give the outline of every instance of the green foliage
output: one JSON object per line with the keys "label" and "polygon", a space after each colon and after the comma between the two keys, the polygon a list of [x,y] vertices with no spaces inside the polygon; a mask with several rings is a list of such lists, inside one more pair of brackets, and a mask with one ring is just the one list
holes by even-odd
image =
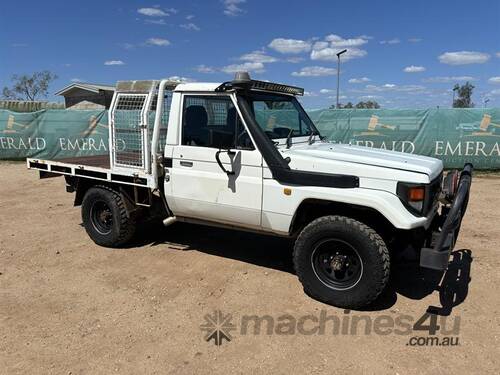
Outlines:
{"label": "green foliage", "polygon": [[454,86],[453,90],[457,92],[457,97],[453,103],[453,108],[473,108],[474,104],[472,101],[472,97],[474,86],[468,82],[461,86],[457,84]]}
{"label": "green foliage", "polygon": [[3,98],[7,100],[19,100],[34,101],[42,97],[47,97],[49,85],[54,80],[58,78],[57,75],[49,71],[45,70],[40,72],[34,72],[31,76],[27,75],[12,75],[12,81],[13,83],[11,88],[7,87],[4,87],[2,93]]}
{"label": "green foliage", "polygon": [[359,109],[379,109],[380,107],[380,106],[376,101],[372,101],[370,100],[365,102],[361,101],[358,103],[357,103],[355,107]]}
{"label": "green foliage", "polygon": [[[379,109],[380,105],[375,101],[370,100],[365,102],[362,101],[358,102],[355,106],[352,102],[348,102],[346,105],[340,104],[340,109],[354,109],[352,108],[361,109]],[[330,109],[336,109],[336,105],[332,105],[331,104]]]}

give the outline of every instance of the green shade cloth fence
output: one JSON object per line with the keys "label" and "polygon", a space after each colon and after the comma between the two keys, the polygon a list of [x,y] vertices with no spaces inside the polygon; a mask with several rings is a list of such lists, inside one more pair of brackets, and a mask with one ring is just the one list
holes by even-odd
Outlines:
{"label": "green shade cloth fence", "polygon": [[[323,135],[333,142],[360,145],[430,156],[442,159],[446,168],[461,168],[465,162],[473,162],[475,169],[500,169],[500,109],[491,109],[372,110],[349,109],[335,110],[312,110],[309,114]],[[22,159],[29,157],[48,159],[89,155],[100,155],[108,153],[108,122],[107,111],[83,110],[50,110],[22,113],[0,110],[0,159]]]}

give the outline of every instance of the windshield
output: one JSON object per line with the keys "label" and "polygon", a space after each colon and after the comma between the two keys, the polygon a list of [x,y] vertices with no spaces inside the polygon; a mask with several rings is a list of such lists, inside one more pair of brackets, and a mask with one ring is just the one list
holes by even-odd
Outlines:
{"label": "windshield", "polygon": [[256,121],[269,138],[274,139],[292,137],[300,137],[309,136],[312,134],[320,134],[296,98],[292,96],[272,94],[258,93],[252,92],[246,97],[253,112]]}

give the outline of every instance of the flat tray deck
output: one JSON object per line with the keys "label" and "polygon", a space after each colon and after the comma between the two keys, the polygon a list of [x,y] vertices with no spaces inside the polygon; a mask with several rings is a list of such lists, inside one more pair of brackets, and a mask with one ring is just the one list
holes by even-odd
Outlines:
{"label": "flat tray deck", "polygon": [[110,159],[109,155],[96,155],[92,156],[85,156],[66,158],[56,159],[53,161],[59,162],[78,165],[97,167],[103,168],[110,169]]}
{"label": "flat tray deck", "polygon": [[34,169],[43,172],[43,178],[54,177],[58,174],[95,179],[109,182],[156,188],[156,183],[153,179],[152,175],[138,169],[124,168],[117,170],[112,170],[111,168],[109,155],[96,155],[92,156],[84,156],[54,159],[55,160],[46,160],[31,158],[27,158],[27,165],[28,169]]}

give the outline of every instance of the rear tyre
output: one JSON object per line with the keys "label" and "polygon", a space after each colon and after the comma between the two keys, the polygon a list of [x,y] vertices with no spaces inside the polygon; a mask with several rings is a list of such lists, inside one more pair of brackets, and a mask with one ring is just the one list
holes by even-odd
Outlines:
{"label": "rear tyre", "polygon": [[89,236],[96,244],[107,247],[119,247],[128,243],[134,236],[136,229],[136,223],[134,219],[128,215],[122,198],[119,193],[108,187],[104,186],[97,186],[88,190],[85,195],[82,204],[82,218],[86,231]]}
{"label": "rear tyre", "polygon": [[343,308],[356,309],[366,306],[375,300],[385,288],[388,282],[390,269],[390,261],[389,252],[382,238],[372,229],[366,225],[353,219],[341,216],[325,216],[315,220],[305,227],[299,235],[294,246],[294,264],[296,272],[305,290],[311,297],[328,304]]}

